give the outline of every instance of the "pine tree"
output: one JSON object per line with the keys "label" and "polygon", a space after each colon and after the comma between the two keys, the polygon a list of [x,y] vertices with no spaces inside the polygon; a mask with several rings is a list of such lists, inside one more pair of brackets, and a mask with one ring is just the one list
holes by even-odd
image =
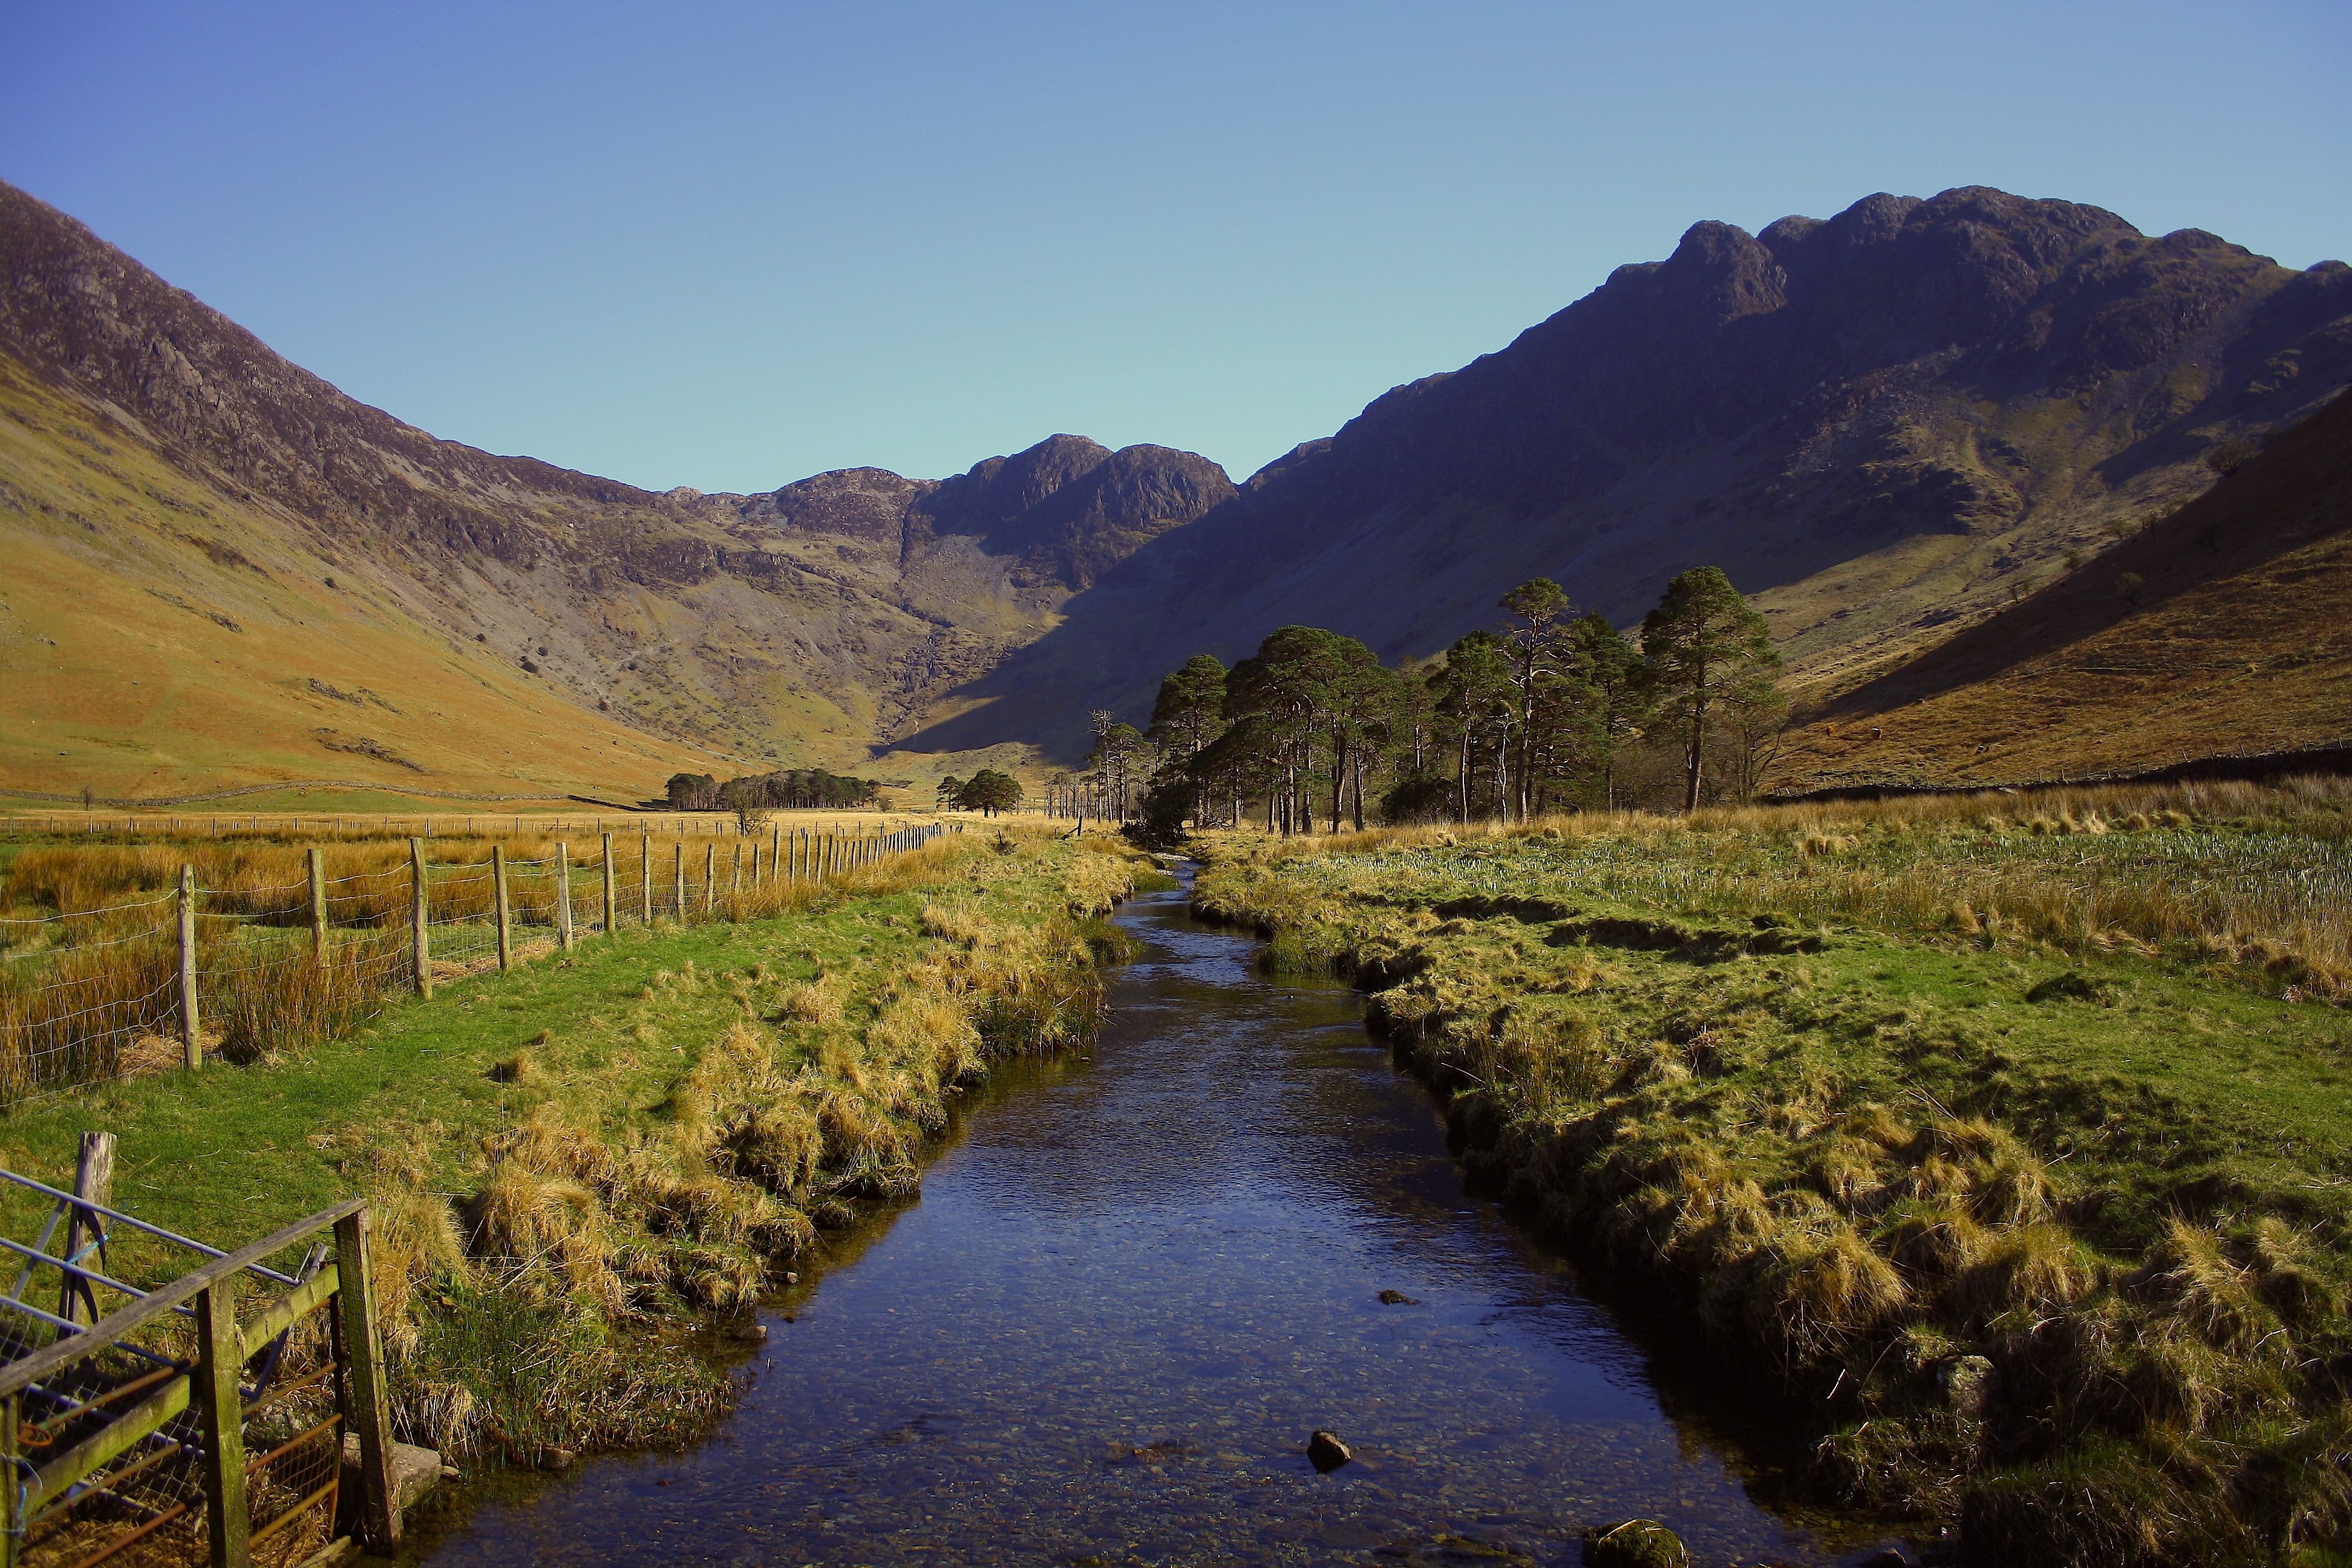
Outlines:
{"label": "pine tree", "polygon": [[1771,646],[1768,626],[1717,567],[1698,567],[1684,572],[1670,583],[1659,605],[1643,623],[1643,647],[1662,716],[1669,716],[1684,738],[1686,785],[1685,810],[1696,810],[1700,803],[1709,721],[1720,706],[1766,702],[1783,661]]}

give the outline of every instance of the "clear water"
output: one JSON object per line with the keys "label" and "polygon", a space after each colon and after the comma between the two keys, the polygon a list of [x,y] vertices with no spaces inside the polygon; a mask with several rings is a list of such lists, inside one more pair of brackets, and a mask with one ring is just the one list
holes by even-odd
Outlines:
{"label": "clear water", "polygon": [[[1644,1350],[1491,1204],[1465,1197],[1431,1102],[1363,1033],[1358,1002],[1346,989],[1260,976],[1251,939],[1192,922],[1175,893],[1138,900],[1120,915],[1148,951],[1115,978],[1110,1020],[1087,1059],[1009,1068],[967,1109],[914,1204],[876,1221],[772,1312],[737,1415],[689,1453],[601,1458],[532,1491],[477,1502],[416,1553],[440,1568],[497,1563],[1168,1564],[1442,1562],[1447,1535],[1571,1563],[1585,1525],[1633,1514],[1666,1520],[1704,1563],[1851,1563],[1873,1544],[1850,1527],[1817,1535],[1755,1500],[1770,1459],[1769,1437],[1729,1447],[1700,1394],[1661,1384]],[[1317,1427],[1339,1433],[1356,1461],[1318,1475],[1303,1450]]]}

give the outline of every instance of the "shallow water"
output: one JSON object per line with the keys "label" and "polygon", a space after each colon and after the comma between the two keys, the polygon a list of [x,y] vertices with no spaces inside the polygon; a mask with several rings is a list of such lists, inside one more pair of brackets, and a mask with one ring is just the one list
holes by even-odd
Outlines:
{"label": "shallow water", "polygon": [[[1148,952],[1114,978],[1111,1017],[1087,1059],[1008,1068],[967,1109],[915,1204],[877,1221],[776,1310],[736,1415],[690,1453],[602,1458],[530,1493],[479,1503],[417,1555],[440,1568],[497,1563],[1375,1563],[1450,1534],[1515,1548],[1543,1563],[1574,1563],[1582,1527],[1634,1513],[1665,1520],[1704,1562],[1850,1563],[1870,1548],[1849,1528],[1833,1547],[1758,1504],[1698,1399],[1660,1389],[1641,1348],[1492,1204],[1465,1197],[1431,1102],[1365,1035],[1352,993],[1257,974],[1254,940],[1193,922],[1175,893],[1137,900],[1119,915]],[[1353,1445],[1356,1462],[1318,1476],[1302,1450],[1318,1426]]]}

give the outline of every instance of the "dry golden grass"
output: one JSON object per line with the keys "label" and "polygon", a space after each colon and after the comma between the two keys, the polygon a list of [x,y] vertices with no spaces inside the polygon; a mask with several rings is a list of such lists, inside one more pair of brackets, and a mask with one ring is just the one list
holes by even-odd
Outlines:
{"label": "dry golden grass", "polygon": [[1629,1273],[1651,1277],[1735,1358],[1776,1366],[1803,1418],[1821,1422],[1822,1472],[1860,1500],[1951,1519],[1991,1510],[2014,1553],[2083,1565],[2109,1560],[2035,1536],[2019,1498],[2074,1475],[2090,1491],[2142,1489],[2151,1563],[2222,1560],[2249,1530],[2315,1542],[2352,1479],[2352,1454],[2315,1458],[2352,1418],[2333,1368],[2347,1352],[2346,1140],[2326,1112],[2351,1037],[2322,999],[2345,996],[2344,936],[2352,927],[2352,783],[2326,779],[1722,810],[1677,818],[1588,815],[1505,829],[1417,828],[1293,841],[1223,835],[1197,887],[1202,910],[1265,931],[1269,965],[1351,973],[1370,993],[1372,1023],[1440,1095],[1469,1166]]}

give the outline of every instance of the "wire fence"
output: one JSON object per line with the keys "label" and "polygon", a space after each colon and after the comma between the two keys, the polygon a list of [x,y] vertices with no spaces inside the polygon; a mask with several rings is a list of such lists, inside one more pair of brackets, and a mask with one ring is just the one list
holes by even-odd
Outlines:
{"label": "wire fence", "polygon": [[[332,1541],[354,1535],[381,1555],[396,1551],[400,1529],[378,1325],[369,1289],[366,1205],[351,1199],[229,1254],[107,1207],[113,1139],[85,1134],[81,1166],[70,1194],[3,1168],[0,1179],[58,1201],[35,1243],[0,1238],[20,1268],[13,1293],[0,1298],[0,1433],[12,1474],[0,1498],[0,1560],[31,1568],[90,1568],[101,1562],[174,1567],[205,1561],[282,1568],[311,1561]],[[194,1252],[195,1268],[168,1283],[134,1287],[117,1276],[152,1277],[161,1270],[124,1253],[165,1247],[161,1263]],[[58,1311],[32,1303],[50,1269],[58,1275]],[[263,1261],[282,1256],[289,1272]]]}
{"label": "wire fence", "polygon": [[350,1031],[395,994],[430,994],[435,984],[521,963],[624,926],[753,919],[780,911],[793,898],[930,843],[959,826],[933,823],[856,832],[773,826],[764,834],[659,837],[650,832],[472,847],[465,858],[437,858],[422,835],[402,847],[237,848],[145,845],[47,847],[19,853],[0,887],[0,909],[49,908],[0,917],[0,1106],[86,1083],[201,1067],[209,1057],[247,1064]]}
{"label": "wire fence", "polygon": [[[121,842],[159,837],[238,840],[386,842],[415,837],[594,839],[608,832],[622,837],[642,833],[698,840],[766,837],[769,823],[723,811],[632,812],[605,815],[461,814],[205,814],[178,811],[100,810],[21,812],[0,807],[0,823],[16,831],[42,833],[55,837]],[[813,825],[807,831],[849,835],[887,834],[892,825],[874,809],[797,807]]]}

